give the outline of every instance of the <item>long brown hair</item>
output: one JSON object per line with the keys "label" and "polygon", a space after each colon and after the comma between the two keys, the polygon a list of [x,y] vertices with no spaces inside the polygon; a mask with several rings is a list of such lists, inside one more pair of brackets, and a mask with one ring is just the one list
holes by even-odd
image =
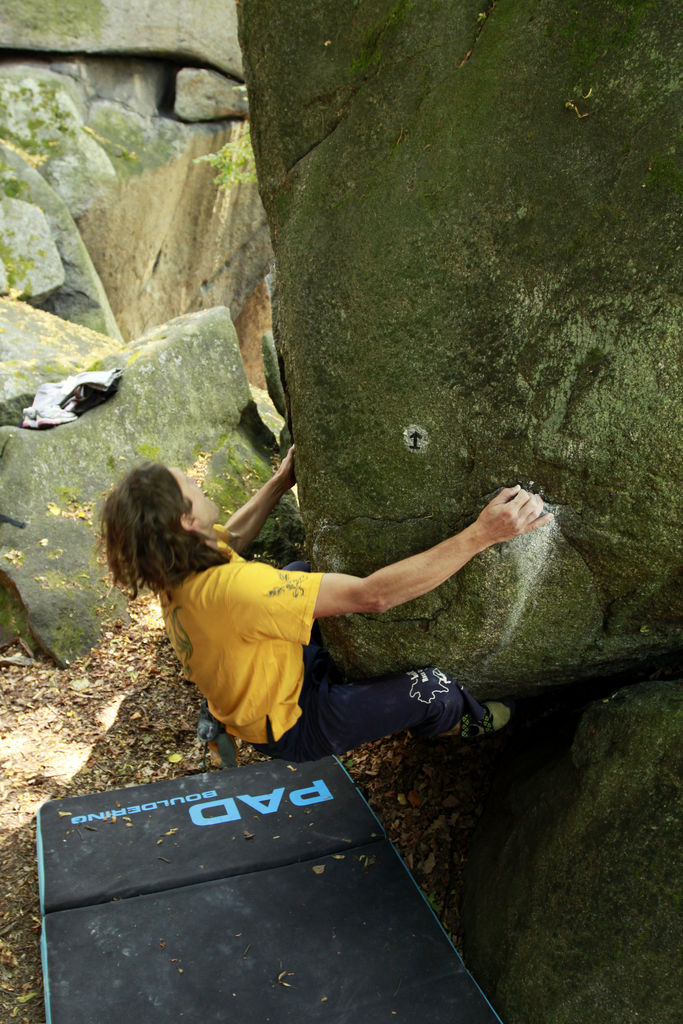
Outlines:
{"label": "long brown hair", "polygon": [[192,573],[229,561],[229,555],[209,546],[200,534],[184,529],[180,517],[191,510],[191,503],[184,497],[174,475],[161,463],[149,462],[134,468],[115,486],[106,499],[100,519],[101,541],[114,582],[128,591],[134,599],[144,586],[157,593],[169,592]]}

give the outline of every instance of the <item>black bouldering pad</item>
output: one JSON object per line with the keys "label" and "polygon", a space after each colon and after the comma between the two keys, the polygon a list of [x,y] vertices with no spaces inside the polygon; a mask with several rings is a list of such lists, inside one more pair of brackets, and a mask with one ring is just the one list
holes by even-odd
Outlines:
{"label": "black bouldering pad", "polygon": [[498,1019],[468,973],[398,857],[386,839],[352,849],[290,865],[124,900],[47,914],[44,924],[43,947],[48,1024],[118,1024],[127,1019],[153,1024],[170,1021],[315,1024],[389,1024],[398,1021],[437,1024],[494,1024]]}
{"label": "black bouldering pad", "polygon": [[41,942],[47,1024],[119,1024],[126,1019],[152,1024],[171,1021],[295,1024],[376,1024],[427,1019],[432,1024],[494,1024],[499,1020],[468,972],[362,796],[336,758],[296,766],[279,761],[46,803],[38,813],[38,855],[43,925]]}
{"label": "black bouldering pad", "polygon": [[47,802],[39,808],[37,828],[39,880],[42,912],[88,905],[281,865],[348,849],[383,835],[382,828],[341,765],[332,757],[314,763],[291,765],[281,761],[265,762],[230,771],[219,771],[102,793]]}

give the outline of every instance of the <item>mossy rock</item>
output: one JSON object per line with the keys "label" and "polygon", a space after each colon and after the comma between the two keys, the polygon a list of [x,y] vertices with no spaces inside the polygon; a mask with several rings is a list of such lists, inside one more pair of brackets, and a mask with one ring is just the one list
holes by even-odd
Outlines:
{"label": "mossy rock", "polygon": [[121,343],[111,338],[32,307],[27,303],[0,297],[0,360],[3,366],[3,373],[0,379],[0,425],[15,425],[21,422],[23,409],[31,404],[39,385],[47,381],[60,381],[75,373],[92,368],[99,360],[120,350]]}
{"label": "mossy rock", "polygon": [[543,740],[525,738],[525,749],[504,761],[474,838],[467,864],[463,913],[466,962],[503,1020],[510,1024],[574,1024],[578,1021],[618,1021],[622,1024],[677,1024],[682,1010],[676,950],[680,949],[680,881],[677,876],[681,844],[681,730],[683,726],[683,691],[680,681],[633,685],[588,708],[569,747],[561,735],[548,732]]}
{"label": "mossy rock", "polygon": [[[61,665],[86,652],[98,641],[106,624],[126,616],[126,598],[112,587],[96,545],[99,509],[106,491],[129,468],[151,457],[205,475],[205,489],[219,500],[226,519],[269,475],[274,436],[257,420],[229,311],[222,307],[182,317],[163,325],[131,346],[101,359],[101,367],[122,366],[123,373],[117,394],[75,421],[45,432],[0,427],[0,470],[4,507],[27,524],[24,530],[0,523],[0,569],[7,588],[22,601],[34,641]],[[272,553],[278,554],[272,523],[265,534]]]}
{"label": "mossy rock", "polygon": [[296,16],[261,0],[245,0],[238,6],[259,184],[276,245],[278,280],[276,338],[284,363],[306,533],[315,568],[366,573],[387,559],[411,554],[471,522],[498,487],[519,483],[541,491],[556,514],[555,529],[539,546],[518,542],[478,560],[438,592],[379,620],[359,616],[324,626],[335,656],[351,675],[435,662],[460,674],[478,695],[527,691],[621,668],[680,645],[681,598],[676,578],[679,539],[672,523],[681,504],[680,272],[674,259],[680,215],[680,84],[675,5],[596,0],[574,6],[562,0],[528,0],[490,5],[385,0],[361,6],[318,0]]}
{"label": "mossy rock", "polygon": [[66,276],[64,284],[40,302],[34,295],[31,299],[33,304],[68,321],[120,340],[120,334],[101,282],[73,219],[63,201],[34,167],[15,150],[0,142],[0,196],[32,203],[43,211],[62,262]]}
{"label": "mossy rock", "polygon": [[6,293],[12,293],[14,297],[24,299],[33,298],[37,300],[45,299],[65,282],[65,271],[48,223],[42,210],[38,207],[22,200],[5,197],[0,199],[0,258],[6,274]]}
{"label": "mossy rock", "polygon": [[216,67],[231,75],[241,76],[241,56],[238,42],[235,5],[221,0],[173,0],[172,4],[157,0],[23,0],[4,0],[0,10],[0,37],[4,47],[11,50],[42,51],[49,53],[86,53],[107,56],[118,54],[125,58],[135,54],[184,63],[188,60],[203,66]]}

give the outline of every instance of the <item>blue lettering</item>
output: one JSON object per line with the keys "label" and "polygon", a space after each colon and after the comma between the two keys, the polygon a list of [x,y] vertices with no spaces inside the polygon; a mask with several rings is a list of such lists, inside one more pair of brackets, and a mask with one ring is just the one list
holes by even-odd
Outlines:
{"label": "blue lettering", "polygon": [[260,796],[239,795],[237,798],[249,806],[263,814],[275,813],[279,808],[284,792],[284,787],[280,788],[275,788],[271,793]]}
{"label": "blue lettering", "polygon": [[323,780],[315,780],[311,787],[292,791],[289,796],[290,802],[296,806],[303,806],[333,799],[332,795]]}
{"label": "blue lettering", "polygon": [[[285,787],[276,787],[269,793],[253,796],[246,794],[241,794],[233,798],[218,799],[216,790],[212,790],[164,799],[149,803],[71,817],[71,825],[85,824],[90,821],[111,819],[156,810],[162,807],[172,807],[178,804],[204,802],[190,809],[190,817],[194,824],[202,826],[222,823],[239,820],[241,816],[235,802],[236,799],[263,815],[276,813],[280,808],[285,791]],[[310,787],[294,790],[289,795],[290,802],[295,806],[304,807],[309,805],[334,799],[324,780],[318,778]]]}
{"label": "blue lettering", "polygon": [[[236,806],[235,801],[231,798],[226,798],[204,803],[191,807],[189,811],[191,820],[195,825],[202,826],[219,824],[238,820],[241,816]],[[206,817],[205,812],[214,808],[221,808],[223,813],[218,812]]]}

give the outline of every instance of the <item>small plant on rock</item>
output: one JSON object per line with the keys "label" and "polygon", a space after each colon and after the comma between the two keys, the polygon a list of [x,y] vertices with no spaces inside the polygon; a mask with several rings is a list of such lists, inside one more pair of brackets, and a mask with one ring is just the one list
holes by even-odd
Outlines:
{"label": "small plant on rock", "polygon": [[250,139],[250,129],[249,122],[245,122],[244,126],[239,130],[236,138],[232,139],[216,152],[196,158],[195,162],[207,162],[219,171],[213,181],[222,189],[229,189],[240,183],[252,183],[257,181],[253,152]]}

